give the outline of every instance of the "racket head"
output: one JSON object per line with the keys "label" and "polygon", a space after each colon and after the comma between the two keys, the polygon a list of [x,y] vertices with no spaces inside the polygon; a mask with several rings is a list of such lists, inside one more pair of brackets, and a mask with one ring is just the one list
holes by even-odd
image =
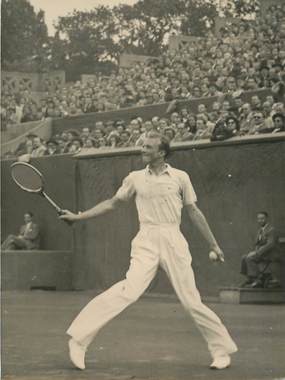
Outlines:
{"label": "racket head", "polygon": [[22,189],[28,192],[35,193],[42,193],[44,186],[44,182],[42,174],[35,167],[28,163],[22,162],[16,162],[11,165],[11,175],[15,183]]}

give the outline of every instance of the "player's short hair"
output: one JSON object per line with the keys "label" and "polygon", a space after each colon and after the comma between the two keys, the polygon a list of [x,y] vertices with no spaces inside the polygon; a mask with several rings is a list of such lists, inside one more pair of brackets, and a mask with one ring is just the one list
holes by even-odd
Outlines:
{"label": "player's short hair", "polygon": [[268,212],[264,211],[260,211],[256,213],[258,214],[256,215],[260,215],[260,214],[265,216],[267,219],[269,216]]}
{"label": "player's short hair", "polygon": [[27,215],[26,214],[30,216],[31,218],[35,215],[30,211],[27,211],[23,214]]}
{"label": "player's short hair", "polygon": [[160,151],[164,151],[165,155],[164,158],[170,157],[169,156],[171,151],[170,147],[170,143],[168,138],[160,133],[155,131],[151,131],[147,133],[146,137],[151,138],[155,138],[160,139],[159,149]]}

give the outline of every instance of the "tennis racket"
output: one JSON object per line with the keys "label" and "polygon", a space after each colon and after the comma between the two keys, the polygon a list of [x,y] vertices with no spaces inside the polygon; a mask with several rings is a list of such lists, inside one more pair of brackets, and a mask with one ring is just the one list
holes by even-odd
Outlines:
{"label": "tennis racket", "polygon": [[[63,210],[48,196],[44,190],[44,178],[41,172],[29,163],[21,162],[16,162],[11,165],[11,174],[14,181],[21,189],[27,192],[32,193],[38,194],[46,199],[50,205],[54,208],[59,215],[65,214]],[[65,221],[69,224],[73,223],[69,221]]]}

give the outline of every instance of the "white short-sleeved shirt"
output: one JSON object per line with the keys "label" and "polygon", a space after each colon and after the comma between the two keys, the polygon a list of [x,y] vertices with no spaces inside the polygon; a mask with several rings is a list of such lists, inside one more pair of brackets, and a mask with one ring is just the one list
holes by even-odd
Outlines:
{"label": "white short-sleeved shirt", "polygon": [[170,165],[166,164],[165,170],[158,176],[151,172],[148,166],[142,170],[131,172],[124,180],[122,185],[116,193],[116,197],[121,200],[126,201],[134,197],[136,202],[140,223],[151,223],[155,224],[168,223],[175,223],[180,224],[181,220],[181,211],[183,206],[195,203],[197,198],[189,177],[186,172],[173,168]]}

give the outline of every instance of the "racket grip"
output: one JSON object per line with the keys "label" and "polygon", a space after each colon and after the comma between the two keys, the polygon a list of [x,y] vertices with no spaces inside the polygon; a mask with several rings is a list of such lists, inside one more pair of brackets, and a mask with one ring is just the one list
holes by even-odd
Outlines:
{"label": "racket grip", "polygon": [[[57,212],[59,216],[62,215],[64,215],[64,213],[62,209],[59,209]],[[65,223],[71,226],[72,224],[73,226],[73,222],[72,221],[64,220]]]}

